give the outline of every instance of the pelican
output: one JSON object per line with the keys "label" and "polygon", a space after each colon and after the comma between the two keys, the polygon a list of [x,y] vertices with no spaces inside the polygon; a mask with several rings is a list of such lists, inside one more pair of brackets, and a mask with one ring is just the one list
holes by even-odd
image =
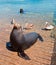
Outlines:
{"label": "pelican", "polygon": [[54,26],[50,24],[49,26],[47,21],[45,24],[45,29],[50,30],[51,30],[55,27]]}
{"label": "pelican", "polygon": [[24,29],[32,29],[34,25],[31,23],[26,23],[24,27]]}

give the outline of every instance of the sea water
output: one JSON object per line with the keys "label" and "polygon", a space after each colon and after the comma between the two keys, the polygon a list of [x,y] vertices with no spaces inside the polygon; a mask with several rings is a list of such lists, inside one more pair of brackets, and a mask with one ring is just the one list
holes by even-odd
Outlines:
{"label": "sea water", "polygon": [[[18,21],[22,22],[23,19],[23,23],[24,22],[28,21],[28,23],[30,18],[31,22],[36,22],[35,23],[37,22],[46,21],[50,22],[48,21],[56,23],[56,0],[0,0],[0,22],[6,22],[4,21],[9,22],[10,22],[12,18],[14,18]],[[21,7],[24,11],[24,14],[20,14],[19,10],[20,10]],[[34,20],[35,21],[33,21],[33,20]]]}

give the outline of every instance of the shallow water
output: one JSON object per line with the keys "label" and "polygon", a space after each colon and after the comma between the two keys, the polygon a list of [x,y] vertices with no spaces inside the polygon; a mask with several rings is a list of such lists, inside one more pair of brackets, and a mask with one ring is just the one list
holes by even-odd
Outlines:
{"label": "shallow water", "polygon": [[[0,22],[4,22],[2,23],[7,22],[9,22],[9,24],[13,17],[14,18],[15,18],[18,23],[19,20],[20,23],[29,22],[37,23],[43,21],[53,22],[53,20],[56,24],[56,0],[0,0]],[[23,8],[24,10],[24,14],[22,15],[21,16],[19,12],[20,8]]]}

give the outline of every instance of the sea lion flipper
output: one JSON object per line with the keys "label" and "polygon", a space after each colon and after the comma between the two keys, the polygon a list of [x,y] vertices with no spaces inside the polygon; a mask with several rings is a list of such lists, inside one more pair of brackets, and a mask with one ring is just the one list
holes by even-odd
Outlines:
{"label": "sea lion flipper", "polygon": [[23,58],[27,60],[31,60],[30,59],[27,55],[22,49],[18,49],[18,56],[21,56],[19,57]]}

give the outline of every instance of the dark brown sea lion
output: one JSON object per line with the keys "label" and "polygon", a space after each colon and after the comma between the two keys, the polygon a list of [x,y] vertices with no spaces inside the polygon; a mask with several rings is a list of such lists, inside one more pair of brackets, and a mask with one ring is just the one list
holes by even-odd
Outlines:
{"label": "dark brown sea lion", "polygon": [[43,39],[40,35],[35,32],[31,32],[31,33],[24,34],[21,28],[22,27],[19,27],[15,25],[14,26],[10,35],[10,39],[11,45],[13,48],[17,50],[22,57],[25,57],[26,55],[24,52],[25,49],[27,49],[33,45],[37,40],[38,39],[41,41],[43,41]]}
{"label": "dark brown sea lion", "polygon": [[23,9],[20,9],[20,13],[24,13]]}

